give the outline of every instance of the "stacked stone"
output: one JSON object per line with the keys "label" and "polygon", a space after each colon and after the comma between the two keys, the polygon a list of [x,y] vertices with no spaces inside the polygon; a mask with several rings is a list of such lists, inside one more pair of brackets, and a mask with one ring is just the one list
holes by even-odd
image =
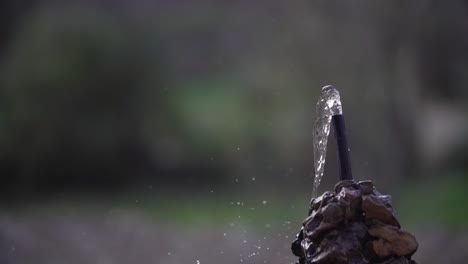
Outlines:
{"label": "stacked stone", "polygon": [[378,192],[371,181],[356,182],[352,180],[338,182],[335,188],[335,192],[326,192],[319,197],[312,199],[309,210],[309,215],[303,223],[303,227],[292,245],[292,252],[299,257],[299,264],[350,263],[354,264],[375,263],[395,264],[416,263],[410,259],[419,246],[415,237],[401,228],[391,204],[391,197]]}

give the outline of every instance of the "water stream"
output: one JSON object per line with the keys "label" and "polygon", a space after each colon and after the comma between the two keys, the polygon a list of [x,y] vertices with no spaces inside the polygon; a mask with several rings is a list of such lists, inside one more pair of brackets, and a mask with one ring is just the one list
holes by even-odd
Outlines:
{"label": "water stream", "polygon": [[340,99],[340,95],[337,89],[330,85],[329,85],[322,88],[322,92],[316,106],[316,119],[313,126],[313,138],[314,160],[315,173],[313,191],[313,197],[316,197],[318,188],[324,173],[326,157],[328,138],[330,131],[332,116],[342,114],[342,107]]}

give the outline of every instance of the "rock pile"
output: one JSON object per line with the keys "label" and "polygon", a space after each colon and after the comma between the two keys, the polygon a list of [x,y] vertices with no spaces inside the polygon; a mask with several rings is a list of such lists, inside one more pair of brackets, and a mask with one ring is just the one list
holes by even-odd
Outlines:
{"label": "rock pile", "polygon": [[394,264],[416,263],[410,258],[418,248],[418,244],[414,236],[401,229],[391,204],[391,197],[378,192],[371,181],[356,182],[352,180],[346,180],[336,184],[334,192],[326,192],[310,202],[309,215],[303,223],[303,227],[292,245],[292,252],[299,257],[298,264],[317,264],[332,263],[336,264],[347,263],[358,264],[371,263]]}

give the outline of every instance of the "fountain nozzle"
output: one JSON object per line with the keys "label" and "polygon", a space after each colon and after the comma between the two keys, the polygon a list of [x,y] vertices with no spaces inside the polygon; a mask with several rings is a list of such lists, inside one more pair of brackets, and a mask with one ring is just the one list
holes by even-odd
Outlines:
{"label": "fountain nozzle", "polygon": [[350,152],[345,131],[345,124],[343,114],[332,116],[332,120],[334,131],[335,137],[337,144],[338,155],[340,167],[340,180],[353,180],[352,174],[350,157],[349,152]]}

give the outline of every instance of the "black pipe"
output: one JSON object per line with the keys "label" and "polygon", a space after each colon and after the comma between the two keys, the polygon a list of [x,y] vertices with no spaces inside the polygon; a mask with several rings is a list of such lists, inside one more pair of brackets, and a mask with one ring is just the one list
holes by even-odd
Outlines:
{"label": "black pipe", "polygon": [[338,155],[340,166],[340,180],[353,180],[351,168],[350,154],[349,156],[350,149],[349,149],[346,135],[345,130],[345,124],[343,115],[335,115],[332,117],[332,121],[334,129],[335,138],[337,143]]}

